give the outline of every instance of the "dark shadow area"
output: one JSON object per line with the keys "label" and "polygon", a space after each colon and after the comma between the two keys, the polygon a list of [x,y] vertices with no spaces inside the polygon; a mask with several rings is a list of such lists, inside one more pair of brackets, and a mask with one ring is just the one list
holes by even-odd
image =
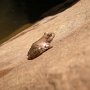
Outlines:
{"label": "dark shadow area", "polygon": [[[17,7],[21,7],[23,8],[19,8],[18,11],[22,10],[23,13],[26,13],[27,17],[30,23],[31,22],[32,23],[37,21],[38,20],[42,19],[43,17],[56,14],[63,11],[64,10],[77,2],[79,0],[18,0],[20,1],[15,0],[17,3],[18,1]],[[58,9],[57,7],[54,11],[50,12],[46,15],[42,16],[43,14],[44,13],[51,9],[52,8],[58,5]]]}
{"label": "dark shadow area", "polygon": [[22,26],[28,23],[29,23],[29,21],[25,13],[21,12],[21,9],[18,13],[17,9],[16,5],[17,6],[14,2],[14,0],[0,0],[0,40],[1,40],[9,35],[15,31]]}
{"label": "dark shadow area", "polygon": [[25,7],[24,5],[25,9],[24,7],[25,12],[27,15],[29,21],[33,23],[34,22],[35,22],[40,19],[42,14],[51,8],[57,5],[57,4],[65,2],[67,0],[25,0]]}
{"label": "dark shadow area", "polygon": [[[21,27],[27,24],[31,24],[30,25],[36,22],[37,21],[42,19],[47,16],[54,15],[64,10],[77,2],[79,0],[0,0],[0,41],[2,42],[1,40],[5,38],[10,35]],[[54,7],[55,7],[53,10],[49,10]]]}
{"label": "dark shadow area", "polygon": [[40,18],[41,18],[41,19],[45,17],[54,15],[64,11],[65,10],[70,7],[77,3],[77,2],[81,0],[66,0],[66,1],[58,4],[50,9],[46,12],[42,14]]}

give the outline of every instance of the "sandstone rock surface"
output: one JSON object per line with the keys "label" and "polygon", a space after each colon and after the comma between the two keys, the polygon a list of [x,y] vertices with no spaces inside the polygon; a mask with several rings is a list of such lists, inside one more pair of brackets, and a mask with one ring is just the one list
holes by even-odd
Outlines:
{"label": "sandstone rock surface", "polygon": [[[90,0],[80,0],[80,1],[71,7],[61,13],[56,14],[56,15],[49,16],[38,22],[36,24],[20,33],[4,43],[0,47],[0,90],[89,90],[90,88],[90,4]],[[33,60],[29,61],[27,59],[27,53],[32,43],[39,39],[43,34],[45,32],[53,32],[57,35],[52,43],[54,47]]]}

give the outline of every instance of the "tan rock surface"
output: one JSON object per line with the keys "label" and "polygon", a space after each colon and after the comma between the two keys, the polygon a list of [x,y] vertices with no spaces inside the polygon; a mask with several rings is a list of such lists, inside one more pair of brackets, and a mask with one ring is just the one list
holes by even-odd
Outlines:
{"label": "tan rock surface", "polygon": [[[82,0],[77,3],[68,9],[61,13],[51,16],[45,18],[41,21],[37,22],[36,24],[31,27],[20,33],[16,36],[12,38],[0,46],[0,90],[89,90],[90,88],[90,4],[90,0]],[[57,35],[52,43],[54,47],[33,60],[27,60],[27,53],[32,43],[40,38],[43,34],[43,33],[47,31],[53,32]]]}

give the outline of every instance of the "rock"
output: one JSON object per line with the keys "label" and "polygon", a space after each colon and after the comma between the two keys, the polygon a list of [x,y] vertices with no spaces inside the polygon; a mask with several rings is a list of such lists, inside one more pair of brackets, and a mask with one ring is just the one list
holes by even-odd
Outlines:
{"label": "rock", "polygon": [[[20,33],[4,43],[0,46],[0,90],[89,90],[90,88],[90,4],[89,6],[90,0],[80,0],[80,1],[71,7],[62,12],[55,15],[49,16],[38,22],[36,24]],[[54,32],[56,36],[55,37],[53,43],[52,41],[53,47],[53,48],[44,53],[40,56],[31,61],[27,60],[27,52],[29,48],[32,43],[40,38],[44,32]]]}

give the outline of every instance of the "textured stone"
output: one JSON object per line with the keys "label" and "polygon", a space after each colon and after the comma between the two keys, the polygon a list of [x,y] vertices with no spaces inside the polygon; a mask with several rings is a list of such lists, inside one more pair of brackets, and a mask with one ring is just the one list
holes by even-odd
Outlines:
{"label": "textured stone", "polygon": [[[90,0],[80,0],[80,1],[71,7],[62,12],[55,15],[49,16],[38,22],[36,24],[20,33],[4,43],[0,47],[0,90],[89,90],[90,88],[90,4],[89,6]],[[42,36],[44,32],[54,32],[56,36],[53,42],[52,41],[53,47],[53,48],[44,53],[40,56],[31,61],[27,61],[27,53],[32,43],[37,40]]]}

